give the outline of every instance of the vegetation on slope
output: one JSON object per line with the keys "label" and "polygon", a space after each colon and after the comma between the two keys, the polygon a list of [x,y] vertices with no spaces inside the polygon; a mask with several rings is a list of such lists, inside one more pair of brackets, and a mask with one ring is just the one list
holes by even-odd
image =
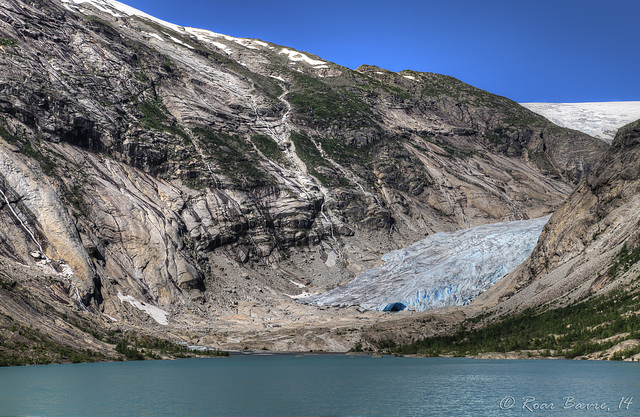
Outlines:
{"label": "vegetation on slope", "polygon": [[324,158],[309,136],[303,133],[295,132],[291,132],[291,139],[294,144],[297,153],[300,158],[305,164],[309,173],[317,179],[323,186],[338,186],[348,184],[348,181],[342,177],[329,174],[332,170],[330,166],[330,162]]}
{"label": "vegetation on slope", "polygon": [[39,365],[57,363],[79,363],[130,360],[138,360],[172,358],[187,358],[201,356],[229,356],[228,352],[215,349],[202,351],[194,351],[185,346],[176,344],[167,340],[145,335],[126,335],[119,331],[110,331],[105,333],[97,329],[91,330],[84,327],[87,322],[66,317],[68,321],[88,332],[96,339],[115,346],[115,354],[107,355],[89,348],[84,349],[57,342],[52,336],[32,326],[26,326],[9,316],[3,314],[0,319],[0,366],[10,366]]}
{"label": "vegetation on slope", "polygon": [[289,100],[304,124],[308,124],[315,128],[324,129],[330,128],[347,129],[357,129],[365,127],[377,127],[374,114],[366,104],[344,88],[338,87],[333,87],[326,83],[304,74],[293,72],[289,74],[294,78],[294,88],[288,95]]}
{"label": "vegetation on slope", "polygon": [[[531,356],[535,355],[574,358],[606,350],[626,339],[640,339],[640,276],[638,276],[629,288],[622,288],[566,306],[555,308],[548,306],[527,309],[505,319],[487,324],[480,328],[472,328],[487,317],[479,316],[462,323],[459,331],[452,335],[427,338],[405,345],[397,345],[394,341],[386,340],[377,343],[377,348],[398,354],[420,354],[430,356],[450,355],[459,356],[475,355],[487,352],[526,352]],[[632,264],[638,261],[638,251],[628,251],[624,247],[617,256],[610,271],[628,270]],[[640,347],[615,354],[612,359],[624,359],[640,352]]]}
{"label": "vegetation on slope", "polygon": [[173,119],[169,112],[161,101],[156,101],[148,100],[139,104],[137,108],[142,114],[141,122],[145,128],[155,130],[167,132],[180,137],[184,140],[185,143],[189,143],[190,139],[186,133]]}
{"label": "vegetation on slope", "polygon": [[[540,356],[556,356],[572,358],[608,349],[623,340],[640,338],[640,291],[621,290],[568,306],[554,309],[527,309],[516,315],[473,331],[461,330],[450,336],[443,336],[423,339],[407,345],[397,346],[391,345],[390,352],[402,354],[422,354],[430,356],[448,355],[463,356],[487,352],[540,351]],[[620,334],[626,335],[618,339],[605,340]],[[640,353],[640,350],[628,354]]]}
{"label": "vegetation on slope", "polygon": [[201,146],[205,149],[206,153],[216,161],[216,164],[221,173],[240,184],[248,183],[263,182],[267,181],[271,177],[259,168],[259,157],[257,152],[252,148],[250,144],[241,138],[210,128],[197,128],[193,131],[202,138]]}
{"label": "vegetation on slope", "polygon": [[1,315],[0,320],[0,362],[0,366],[9,366],[32,365],[56,363],[72,363],[104,361],[108,359],[105,355],[90,349],[80,349],[67,345],[55,342],[51,336],[31,326],[24,326],[8,315]]}
{"label": "vegetation on slope", "polygon": [[191,350],[185,345],[179,345],[164,339],[143,335],[145,336],[130,336],[122,339],[117,343],[115,351],[123,355],[129,360],[162,359],[163,357],[180,358],[188,358],[198,356],[229,356],[228,352],[217,349],[198,351]]}
{"label": "vegetation on slope", "polygon": [[[34,285],[39,285],[32,276],[25,281],[11,278],[7,274],[0,272],[0,300],[17,299],[19,304],[26,306],[27,315],[23,312],[16,312],[10,303],[0,303],[0,366],[40,365],[58,363],[73,363],[196,357],[203,356],[228,356],[228,352],[217,350],[193,351],[185,345],[177,344],[168,340],[118,329],[107,329],[101,321],[95,319],[94,315],[77,310],[75,305],[71,306],[56,296],[43,302],[33,291]],[[46,285],[50,289],[56,286],[55,281],[48,281]],[[57,327],[58,322],[65,322],[64,326]],[[60,340],[74,340],[72,344]]]}
{"label": "vegetation on slope", "polygon": [[22,154],[38,162],[45,173],[50,176],[55,176],[56,174],[54,169],[56,164],[50,156],[38,147],[33,145],[19,130],[14,136],[2,125],[5,123],[4,119],[0,116],[0,137],[9,143],[17,146]]}
{"label": "vegetation on slope", "polygon": [[251,138],[252,143],[256,146],[265,157],[282,165],[287,165],[288,163],[282,152],[279,147],[276,141],[270,137],[265,135],[253,135]]}

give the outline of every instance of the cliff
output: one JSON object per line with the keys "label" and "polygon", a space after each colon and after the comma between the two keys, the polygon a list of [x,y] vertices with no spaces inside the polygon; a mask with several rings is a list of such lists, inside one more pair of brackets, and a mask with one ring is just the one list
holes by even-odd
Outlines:
{"label": "cliff", "polygon": [[508,277],[477,300],[481,303],[496,304],[501,309],[515,311],[529,307],[546,304],[553,301],[557,306],[566,305],[618,289],[637,290],[639,243],[638,227],[640,219],[640,121],[636,121],[619,130],[610,148],[588,176],[578,185],[565,204],[558,208],[544,229],[540,239],[530,258]]}

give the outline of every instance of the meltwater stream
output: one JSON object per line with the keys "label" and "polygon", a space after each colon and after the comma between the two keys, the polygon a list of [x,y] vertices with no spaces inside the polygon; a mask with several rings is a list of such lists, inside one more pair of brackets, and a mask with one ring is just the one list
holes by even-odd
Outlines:
{"label": "meltwater stream", "polygon": [[222,358],[20,367],[0,368],[0,416],[42,415],[51,416],[436,416],[440,417],[553,416],[640,416],[640,364],[629,362],[604,362],[557,360],[479,360],[459,358],[407,358],[330,355],[277,355],[273,356],[234,356]]}

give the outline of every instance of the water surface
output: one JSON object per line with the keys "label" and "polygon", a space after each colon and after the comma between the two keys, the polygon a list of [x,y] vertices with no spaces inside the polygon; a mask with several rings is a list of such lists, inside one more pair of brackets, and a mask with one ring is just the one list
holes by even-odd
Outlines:
{"label": "water surface", "polygon": [[153,361],[0,368],[0,415],[97,416],[406,416],[483,417],[532,415],[549,416],[640,416],[640,363],[551,360],[477,360],[458,358],[373,358],[365,356],[313,355],[301,357],[277,355],[273,356],[240,356],[172,361]]}

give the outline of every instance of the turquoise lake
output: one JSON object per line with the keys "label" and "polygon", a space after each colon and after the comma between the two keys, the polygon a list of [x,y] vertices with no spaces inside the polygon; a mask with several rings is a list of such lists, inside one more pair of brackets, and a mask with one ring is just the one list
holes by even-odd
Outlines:
{"label": "turquoise lake", "polygon": [[478,360],[458,358],[409,358],[326,355],[276,355],[272,356],[240,355],[221,358],[63,365],[0,368],[0,416],[406,416],[481,417],[538,415],[543,416],[640,416],[640,363],[554,360]]}

